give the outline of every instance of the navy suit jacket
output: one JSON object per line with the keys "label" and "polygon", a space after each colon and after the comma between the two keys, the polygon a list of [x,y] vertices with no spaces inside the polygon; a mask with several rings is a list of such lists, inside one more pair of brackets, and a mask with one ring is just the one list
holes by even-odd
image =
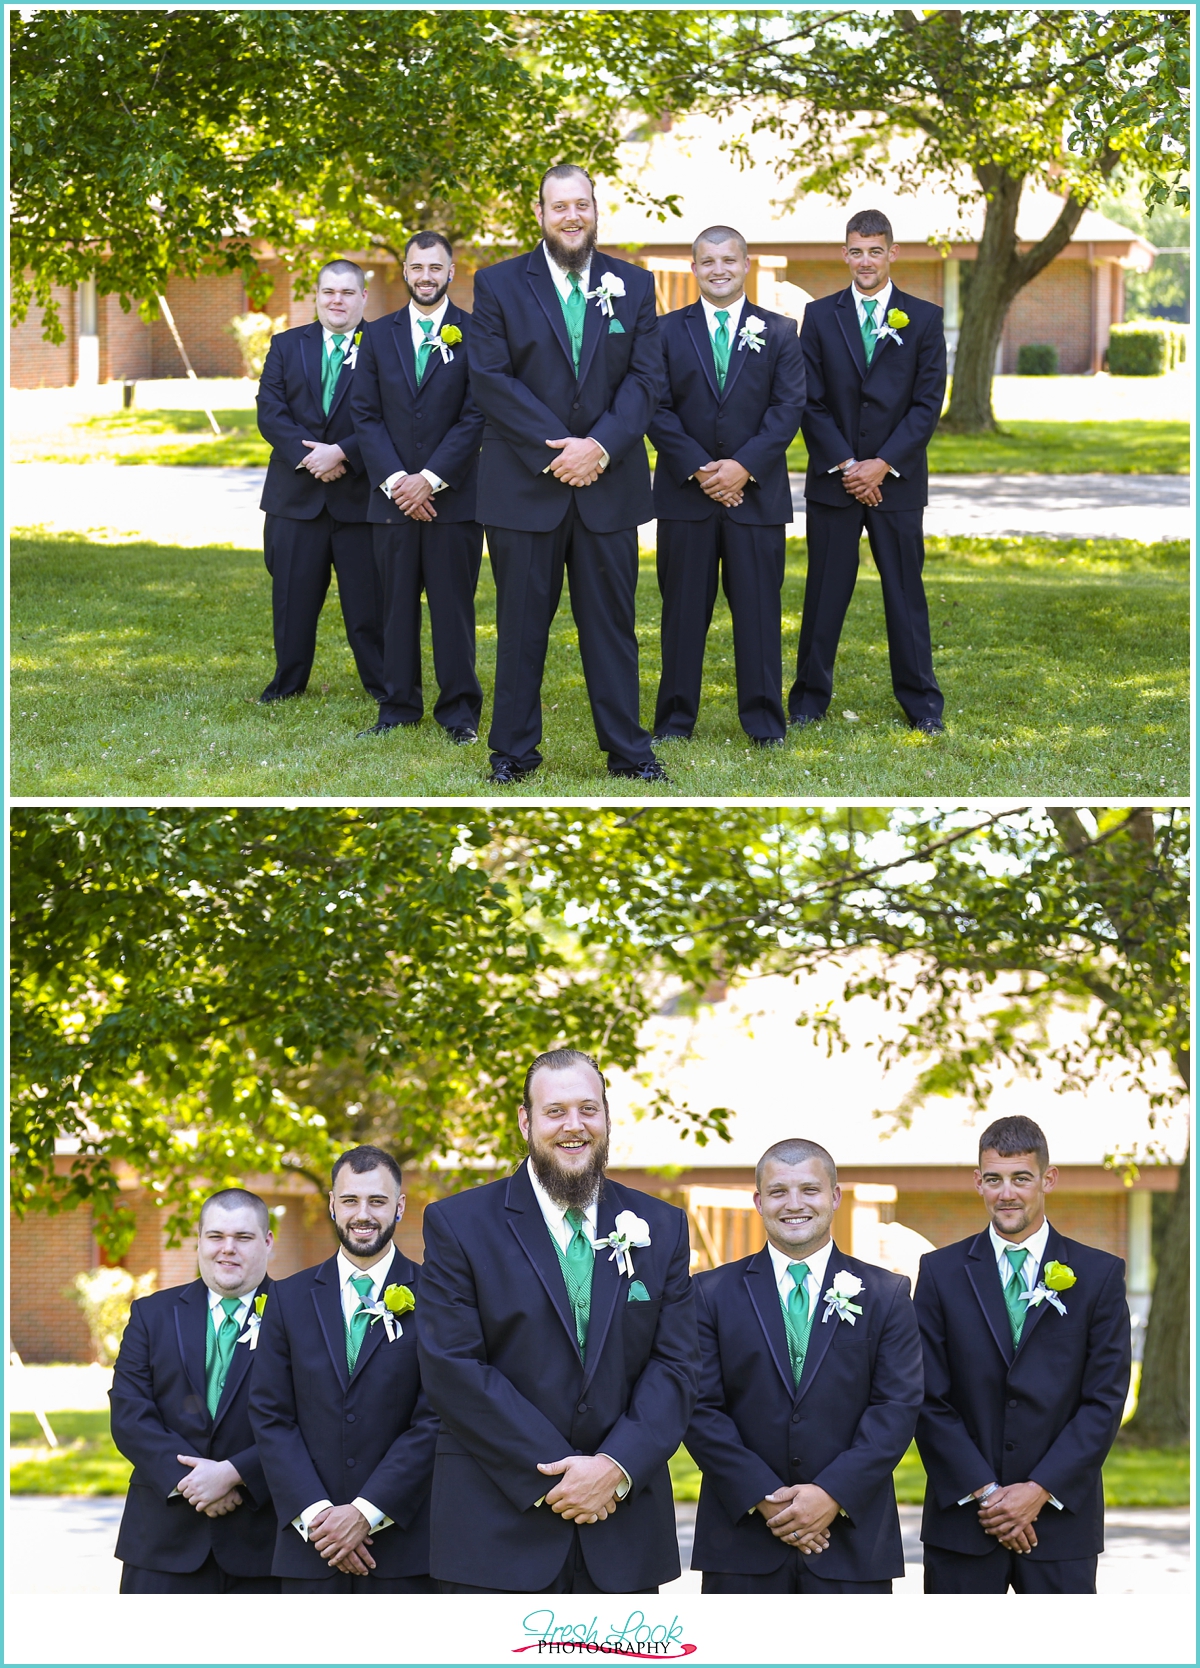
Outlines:
{"label": "navy suit jacket", "polygon": [[751,1508],[783,1485],[814,1482],[836,1499],[846,1515],[834,1518],[827,1550],[804,1560],[815,1575],[841,1581],[878,1581],[904,1575],[904,1560],[892,1475],[912,1438],[922,1394],[921,1348],[907,1278],[846,1256],[834,1245],[827,1266],[827,1282],[843,1269],[860,1277],[864,1288],[853,1301],[864,1311],[852,1325],[817,1307],[798,1388],[793,1381],[783,1314],[768,1250],[695,1276],[701,1356],[700,1394],[685,1443],[703,1473],[692,1562],[696,1570],[767,1575],[780,1567],[790,1550]]}
{"label": "navy suit jacket", "polygon": [[[264,1469],[272,1485],[279,1522],[272,1574],[293,1579],[317,1579],[331,1572],[314,1547],[302,1538],[291,1521],[321,1498],[342,1506],[361,1496],[395,1521],[374,1533],[370,1550],[378,1575],[391,1578],[429,1573],[429,1493],[437,1422],[421,1389],[413,1312],[401,1317],[401,1335],[389,1341],[382,1321],[371,1322],[351,1376],[347,1371],[344,1319],[336,1257],[275,1284],[264,1318],[250,1412]],[[421,1269],[396,1250],[384,1284],[406,1284],[421,1307]]]}
{"label": "navy suit jacket", "polygon": [[[200,1279],[135,1300],[121,1345],[110,1394],[112,1436],[116,1447],[134,1466],[116,1547],[116,1557],[132,1565],[162,1572],[187,1573],[199,1568],[211,1551],[226,1574],[247,1577],[269,1576],[275,1536],[275,1515],[248,1415],[248,1394],[259,1354],[248,1343],[236,1345],[215,1420],[207,1412],[205,1363],[209,1312],[208,1288]],[[242,1504],[226,1515],[211,1520],[182,1497],[169,1498],[190,1469],[177,1461],[178,1453],[233,1462],[241,1476]],[[275,1293],[275,1285],[265,1279],[256,1293]]]}
{"label": "navy suit jacket", "polygon": [[955,1502],[994,1479],[1002,1484],[1033,1480],[1049,1491],[1065,1509],[1046,1504],[1036,1521],[1037,1546],[1027,1557],[1052,1560],[1087,1558],[1103,1550],[1102,1467],[1119,1429],[1130,1380],[1131,1338],[1122,1261],[1108,1253],[1064,1238],[1051,1227],[1043,1260],[1064,1262],[1077,1276],[1076,1286],[1061,1294],[1065,1317],[1044,1301],[1031,1310],[1015,1352],[994,1251],[987,1231],[923,1257],[915,1297],[925,1358],[925,1398],[915,1435],[928,1477],[921,1536],[929,1544],[969,1554],[986,1554],[998,1544],[979,1527],[976,1507]]}
{"label": "navy suit jacket", "polygon": [[[292,519],[315,519],[325,508],[340,521],[365,522],[370,484],[365,473],[351,415],[349,393],[356,369],[343,362],[328,417],[323,410],[321,389],[323,354],[323,326],[317,321],[273,336],[260,381],[257,402],[259,431],[273,448],[259,507],[266,512]],[[307,470],[296,467],[310,454],[302,443],[304,439],[339,444],[346,455],[346,473],[335,482],[321,483]]]}
{"label": "navy suit jacket", "polygon": [[578,1529],[588,1572],[600,1591],[627,1592],[656,1586],[680,1574],[669,1462],[683,1438],[695,1396],[696,1339],[686,1213],[650,1196],[604,1180],[598,1210],[598,1238],[612,1232],[616,1214],[630,1209],[649,1224],[651,1245],[633,1251],[634,1275],[649,1293],[649,1301],[630,1301],[631,1285],[604,1248],[595,1253],[586,1359],[581,1361],[559,1257],[523,1164],[514,1175],[427,1207],[423,1299],[418,1310],[422,1372],[430,1399],[442,1418],[434,1475],[431,1573],[438,1579],[515,1591],[538,1591],[552,1583],[568,1557],[576,1528],[546,1505],[535,1505],[556,1483],[536,1467],[574,1454],[606,1453],[626,1469],[633,1486],[612,1517]]}
{"label": "navy suit jacket", "polygon": [[430,354],[421,386],[416,385],[410,306],[366,325],[353,382],[351,409],[364,469],[370,486],[366,519],[376,524],[402,523],[410,519],[378,487],[397,470],[415,474],[426,467],[448,485],[437,493],[434,506],[439,524],[476,520],[477,463],[484,420],[470,393],[467,371],[472,316],[450,303],[442,324],[456,326],[464,336],[446,363],[436,349]]}
{"label": "navy suit jacket", "polygon": [[754,478],[746,484],[742,504],[726,511],[731,520],[752,525],[777,525],[794,519],[785,455],[799,428],[805,395],[805,367],[793,319],[745,304],[740,323],[755,315],[764,320],[763,346],[757,353],[734,341],[724,388],[718,388],[713,352],[703,307],[699,301],[668,315],[660,322],[667,383],[660,404],[647,432],[658,453],[653,488],[655,510],[658,518],[689,521],[708,519],[720,508],[691,477],[703,464],[726,457],[738,461]]}
{"label": "navy suit jacket", "polygon": [[910,324],[898,328],[901,343],[886,335],[878,341],[868,368],[851,289],[809,302],[799,336],[807,371],[807,401],[801,424],[809,455],[804,496],[814,502],[852,508],[856,502],[845,490],[840,475],[827,473],[848,458],[883,457],[900,475],[886,477],[881,485],[883,511],[922,508],[928,500],[927,447],[940,419],[947,376],[942,308],[893,288],[889,308],[908,313]]}
{"label": "navy suit jacket", "polygon": [[[613,319],[603,317],[598,299],[587,303],[578,377],[574,369],[562,305],[549,271],[542,244],[532,251],[476,273],[470,369],[472,391],[485,419],[480,466],[480,517],[487,525],[526,531],[551,531],[561,523],[574,496],[580,518],[589,530],[602,534],[635,527],[654,518],[644,435],[658,403],[663,374],[652,277],[647,270],[596,252],[591,259],[590,286],[595,289],[606,272],[622,280],[626,293],[613,301]],[[574,490],[543,471],[558,456],[545,443],[568,436],[594,436],[610,455],[609,467],[588,487]]]}

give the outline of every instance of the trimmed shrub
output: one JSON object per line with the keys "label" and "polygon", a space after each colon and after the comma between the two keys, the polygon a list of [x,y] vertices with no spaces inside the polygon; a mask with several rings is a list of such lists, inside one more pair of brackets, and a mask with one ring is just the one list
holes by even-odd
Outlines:
{"label": "trimmed shrub", "polygon": [[155,1291],[157,1278],[156,1270],[136,1277],[123,1268],[100,1267],[78,1275],[68,1290],[83,1310],[97,1361],[103,1366],[111,1366],[115,1362],[133,1301]]}
{"label": "trimmed shrub", "polygon": [[1058,349],[1052,344],[1037,343],[1021,345],[1018,351],[1017,374],[1023,376],[1053,376],[1058,374]]}
{"label": "trimmed shrub", "polygon": [[1173,366],[1174,360],[1172,337],[1178,335],[1166,321],[1143,321],[1113,325],[1110,332],[1107,359],[1109,374],[1120,376],[1160,376]]}
{"label": "trimmed shrub", "polygon": [[288,328],[287,314],[272,318],[262,313],[250,312],[235,316],[227,327],[228,333],[233,335],[239,347],[246,376],[256,380],[260,378],[273,335]]}

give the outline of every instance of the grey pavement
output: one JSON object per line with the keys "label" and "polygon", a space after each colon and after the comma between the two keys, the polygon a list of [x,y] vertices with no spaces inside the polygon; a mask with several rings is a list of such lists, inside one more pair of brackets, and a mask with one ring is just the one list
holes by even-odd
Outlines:
{"label": "grey pavement", "polygon": [[[262,548],[262,515],[257,507],[265,472],[262,468],[177,467],[146,465],[28,463],[7,467],[5,508],[8,527],[43,525],[56,531],[100,531],[181,546],[228,544],[251,549]],[[924,528],[930,536],[1040,536],[1082,538],[1126,538],[1144,542],[1190,538],[1193,526],[1189,478],[1176,475],[1024,475],[933,476]],[[800,537],[804,531],[802,476],[791,476],[795,519],[790,531]],[[652,523],[640,531],[642,544],[654,542]]]}
{"label": "grey pavement", "polygon": [[[124,1501],[111,1497],[14,1496],[8,1501],[5,1542],[6,1592],[17,1594],[94,1593],[117,1592],[120,1568],[112,1554]],[[1097,1589],[1102,1593],[1158,1595],[1190,1594],[1194,1589],[1191,1552],[1190,1514],[1186,1508],[1111,1510],[1106,1517],[1106,1552],[1101,1556]],[[900,1512],[906,1567],[905,1578],[895,1584],[895,1592],[921,1595],[920,1507],[902,1505]],[[676,1509],[683,1575],[662,1592],[683,1594],[700,1592],[700,1574],[689,1570],[696,1506],[681,1503]]]}

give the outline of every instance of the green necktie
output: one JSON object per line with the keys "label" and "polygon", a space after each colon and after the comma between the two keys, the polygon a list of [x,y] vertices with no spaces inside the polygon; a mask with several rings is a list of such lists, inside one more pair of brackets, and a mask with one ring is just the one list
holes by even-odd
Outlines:
{"label": "green necktie", "polygon": [[579,369],[586,311],[586,299],[578,273],[571,271],[568,275],[571,292],[569,298],[563,301],[560,294],[571,347],[574,368],[577,375]]}
{"label": "green necktie", "polygon": [[874,314],[877,303],[874,299],[863,299],[862,304],[864,316],[861,331],[867,364],[871,363],[877,340],[875,333]]}
{"label": "green necktie", "polygon": [[1018,1345],[1029,1307],[1019,1299],[1019,1293],[1026,1289],[1021,1274],[1022,1267],[1029,1254],[1027,1248],[1005,1247],[1005,1255],[1011,1266],[1011,1273],[1004,1287],[1005,1304],[1008,1312],[1014,1348]]}
{"label": "green necktie", "polygon": [[784,1306],[784,1317],[794,1380],[799,1385],[810,1334],[812,1321],[807,1292],[806,1281],[808,1266],[805,1261],[789,1263],[787,1271],[793,1281],[793,1287]]}
{"label": "green necktie", "polygon": [[426,339],[419,345],[416,351],[416,381],[419,388],[425,373],[430,356],[434,347],[428,339],[433,329],[432,319],[421,319],[419,323]]}
{"label": "green necktie", "polygon": [[714,315],[719,323],[713,339],[714,360],[719,387],[723,389],[726,379],[730,358],[730,339],[727,324],[729,314],[728,310],[717,310]]}
{"label": "green necktie", "polygon": [[594,1264],[594,1252],[584,1228],[584,1216],[581,1210],[573,1208],[566,1212],[566,1219],[574,1232],[565,1252],[559,1247],[557,1239],[551,1236],[563,1272],[568,1298],[574,1317],[580,1356],[584,1358],[590,1311],[590,1297]]}
{"label": "green necktie", "polygon": [[219,1304],[225,1315],[218,1330],[215,1310],[210,1308],[210,1324],[206,1340],[206,1404],[210,1416],[215,1418],[228,1373],[239,1329],[234,1317],[243,1300],[235,1297],[221,1299]]}
{"label": "green necktie", "polygon": [[332,349],[325,357],[322,375],[322,397],[324,413],[329,414],[337,381],[345,355],[342,345],[346,338],[345,334],[331,335]]}
{"label": "green necktie", "polygon": [[361,1274],[351,1277],[350,1282],[359,1296],[359,1307],[345,1324],[346,1336],[347,1365],[349,1373],[353,1373],[360,1350],[371,1319],[365,1307],[374,1283],[369,1275]]}

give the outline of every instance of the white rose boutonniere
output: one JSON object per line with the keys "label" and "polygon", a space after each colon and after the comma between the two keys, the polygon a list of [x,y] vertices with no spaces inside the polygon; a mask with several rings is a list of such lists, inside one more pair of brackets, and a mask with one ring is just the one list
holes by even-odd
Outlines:
{"label": "white rose boutonniere", "polygon": [[586,299],[591,300],[595,299],[603,316],[610,319],[613,315],[613,298],[624,297],[626,293],[624,282],[619,276],[611,272],[606,272],[601,276],[598,286],[594,290],[586,292]]}
{"label": "white rose boutonniere", "polygon": [[764,320],[756,315],[752,315],[744,321],[738,334],[739,352],[748,347],[755,353],[761,352],[763,345],[763,338],[767,328]]}
{"label": "white rose boutonniere", "polygon": [[836,1311],[839,1321],[847,1321],[853,1326],[862,1312],[862,1308],[850,1301],[863,1290],[863,1283],[861,1279],[848,1271],[842,1269],[834,1277],[832,1284],[822,1297],[827,1306],[821,1320],[824,1325]]}
{"label": "white rose boutonniere", "polygon": [[615,1219],[613,1232],[605,1238],[593,1241],[593,1248],[599,1250],[606,1246],[611,1247],[610,1260],[616,1260],[618,1271],[630,1278],[634,1275],[631,1248],[649,1246],[651,1242],[648,1224],[633,1212],[627,1210],[619,1213]]}

